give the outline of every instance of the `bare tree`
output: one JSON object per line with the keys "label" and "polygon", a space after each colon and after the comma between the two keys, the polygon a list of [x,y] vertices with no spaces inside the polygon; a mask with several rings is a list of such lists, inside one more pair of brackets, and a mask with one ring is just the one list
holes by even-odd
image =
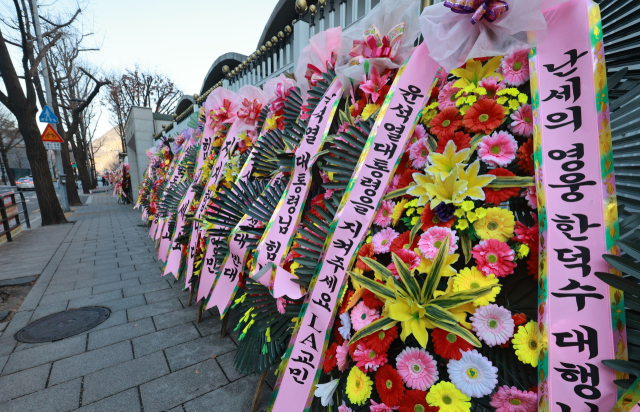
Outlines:
{"label": "bare tree", "polygon": [[176,104],[182,93],[169,78],[156,72],[143,71],[136,65],[133,70],[128,68],[123,75],[110,75],[111,84],[107,88],[107,93],[103,101],[110,111],[110,120],[122,141],[122,151],[126,153],[126,144],[124,140],[125,130],[125,123],[131,107],[136,106],[151,108],[156,113],[168,113]]}
{"label": "bare tree", "polygon": [[[110,84],[108,80],[97,80],[89,71],[96,71],[88,64],[80,60],[80,53],[97,49],[90,47],[84,47],[83,42],[88,35],[82,33],[74,32],[69,34],[55,44],[49,56],[50,66],[54,85],[53,89],[54,111],[64,122],[66,129],[61,135],[71,146],[84,193],[88,194],[92,186],[89,168],[88,149],[86,138],[83,112],[91,103],[98,94],[101,87]],[[81,205],[75,181],[66,187],[70,205]],[[63,158],[67,175],[73,173],[69,159],[69,154],[65,151]]]}
{"label": "bare tree", "polygon": [[[14,15],[0,15],[0,33],[0,73],[6,93],[0,90],[0,101],[16,118],[20,132],[23,137],[35,184],[35,189],[42,217],[42,226],[67,222],[55,192],[48,165],[47,153],[42,142],[39,128],[36,120],[38,99],[43,107],[45,100],[38,67],[48,51],[64,36],[65,30],[76,21],[82,10],[78,9],[73,15],[64,18],[47,16],[41,16],[45,23],[42,35],[43,44],[42,48],[38,47],[33,24],[35,14],[27,0],[13,0]],[[15,65],[7,46],[17,47],[21,58]]]}
{"label": "bare tree", "polygon": [[6,183],[5,174],[5,168],[6,170],[6,176],[11,186],[15,186],[15,178],[9,165],[8,153],[13,149],[18,147],[19,144],[23,142],[22,136],[17,128],[16,128],[13,117],[10,113],[3,109],[0,109],[0,154],[2,162],[4,166],[2,176],[2,180]]}

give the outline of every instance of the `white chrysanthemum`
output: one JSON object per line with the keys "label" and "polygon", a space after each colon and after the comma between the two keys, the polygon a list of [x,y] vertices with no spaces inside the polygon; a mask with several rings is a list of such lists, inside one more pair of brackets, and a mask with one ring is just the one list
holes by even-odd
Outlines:
{"label": "white chrysanthemum", "polygon": [[487,343],[490,347],[506,343],[514,334],[515,325],[511,316],[511,312],[505,308],[494,304],[489,305],[477,308],[476,312],[470,319],[472,323],[473,330],[480,339]]}
{"label": "white chrysanthemum", "polygon": [[333,405],[333,401],[332,397],[339,383],[339,379],[335,379],[325,384],[317,384],[314,394],[315,397],[320,397],[322,406]]}
{"label": "white chrysanthemum", "polygon": [[342,326],[340,326],[338,330],[341,335],[344,339],[348,341],[351,337],[351,323],[350,316],[348,312],[344,312],[344,313],[340,315],[340,318]]}
{"label": "white chrysanthemum", "polygon": [[497,375],[498,369],[485,357],[480,354],[475,349],[471,351],[462,352],[462,358],[458,360],[451,359],[447,366],[450,379],[457,389],[468,396],[479,398],[492,393],[498,382]]}

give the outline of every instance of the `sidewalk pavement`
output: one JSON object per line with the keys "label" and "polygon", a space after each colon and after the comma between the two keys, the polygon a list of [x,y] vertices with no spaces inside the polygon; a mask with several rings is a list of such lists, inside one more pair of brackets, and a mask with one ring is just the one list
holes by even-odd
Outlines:
{"label": "sidewalk pavement", "polygon": [[[239,375],[232,366],[240,332],[233,332],[237,319],[231,318],[228,324],[228,336],[220,338],[221,322],[218,314],[206,311],[200,324],[195,323],[196,305],[187,306],[188,292],[175,285],[172,278],[162,278],[154,242],[148,238],[148,229],[141,227],[140,213],[127,205],[119,205],[116,198],[104,194],[94,196],[90,205],[76,209],[71,219],[75,224],[38,228],[23,234],[13,243],[0,246],[0,279],[37,274],[39,278],[16,314],[0,336],[0,411],[40,412],[93,411],[144,412],[249,411],[259,377]],[[112,312],[108,320],[88,332],[52,343],[28,344],[17,342],[13,335],[29,323],[50,314],[84,306],[107,306]],[[267,409],[275,378],[270,372],[262,394],[259,410]]]}

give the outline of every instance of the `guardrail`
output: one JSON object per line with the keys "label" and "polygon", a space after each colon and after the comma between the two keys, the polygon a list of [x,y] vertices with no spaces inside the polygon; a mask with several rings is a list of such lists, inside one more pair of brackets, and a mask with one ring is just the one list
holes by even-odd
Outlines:
{"label": "guardrail", "polygon": [[[24,221],[29,229],[31,228],[27,207],[24,195],[22,192],[17,191],[17,187],[11,187],[11,192],[0,193],[0,243],[3,243],[2,238],[6,236],[6,241],[12,242],[13,236],[21,231],[20,213],[24,214]],[[18,203],[16,199],[16,195],[20,195],[20,202]],[[22,211],[19,210],[18,205],[22,203]]]}

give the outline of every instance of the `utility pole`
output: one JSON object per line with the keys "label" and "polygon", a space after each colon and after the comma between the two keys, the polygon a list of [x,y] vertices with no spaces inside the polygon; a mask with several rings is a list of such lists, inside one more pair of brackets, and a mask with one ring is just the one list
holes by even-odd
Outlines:
{"label": "utility pole", "polygon": [[[61,151],[65,149],[64,145],[60,143],[61,147],[60,151],[56,150],[56,167],[58,171],[58,184],[63,212],[69,212],[70,210],[65,185],[63,182],[65,178],[62,160]],[[34,23],[38,44],[39,50],[43,50],[44,46],[42,41],[37,0],[31,0],[34,17]],[[50,81],[48,73],[47,61],[46,56],[41,60],[41,67],[43,71],[45,89],[46,93],[47,104],[52,106],[52,96],[50,88]],[[56,124],[52,125],[58,132]]]}

